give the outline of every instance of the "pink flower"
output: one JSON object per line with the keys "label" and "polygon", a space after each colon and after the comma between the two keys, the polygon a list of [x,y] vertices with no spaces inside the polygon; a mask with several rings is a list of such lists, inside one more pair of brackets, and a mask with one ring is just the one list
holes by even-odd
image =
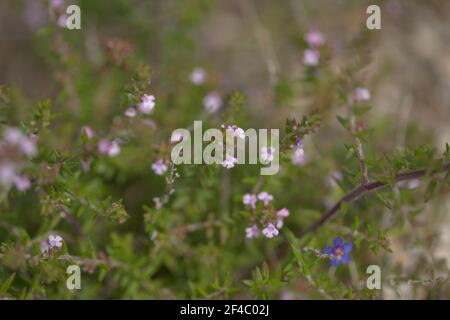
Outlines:
{"label": "pink flower", "polygon": [[306,49],[304,52],[303,59],[303,63],[308,66],[316,66],[319,64],[320,54],[318,50],[312,49]]}
{"label": "pink flower", "polygon": [[277,212],[277,216],[280,218],[284,218],[288,216],[289,216],[289,210],[287,208],[283,208]]}
{"label": "pink flower", "polygon": [[267,238],[271,238],[278,235],[279,233],[278,229],[277,229],[273,223],[268,223],[266,227],[262,230],[262,232]]}
{"label": "pink flower", "polygon": [[197,67],[192,72],[189,77],[191,82],[196,85],[200,85],[204,83],[206,81],[207,75],[204,69]]}
{"label": "pink flower", "polygon": [[305,162],[304,152],[303,145],[303,141],[299,139],[298,139],[295,144],[294,147],[294,152],[291,160],[294,165],[303,165]]}
{"label": "pink flower", "polygon": [[105,139],[101,139],[98,143],[97,147],[100,154],[107,155],[111,157],[114,157],[120,154],[121,149],[117,141],[112,141]]}
{"label": "pink flower", "polygon": [[256,195],[252,194],[245,194],[243,197],[243,204],[246,205],[250,206],[250,207],[254,208],[256,207],[257,197]]}
{"label": "pink flower", "polygon": [[326,42],[325,37],[322,32],[316,31],[311,31],[305,34],[305,40],[311,47],[315,47],[323,45]]}
{"label": "pink flower", "polygon": [[57,235],[50,235],[49,234],[48,241],[50,248],[52,248],[56,247],[60,248],[62,247],[62,243],[63,239],[61,236]]}
{"label": "pink flower", "polygon": [[367,88],[359,87],[355,89],[354,98],[356,102],[362,102],[367,101],[371,99],[371,95],[369,90]]}
{"label": "pink flower", "polygon": [[226,155],[226,159],[223,161],[222,166],[227,169],[229,169],[233,168],[238,161],[237,158],[234,157],[229,155]]}
{"label": "pink flower", "polygon": [[182,140],[183,136],[181,133],[173,132],[171,136],[170,142],[173,143],[178,142]]}
{"label": "pink flower", "polygon": [[219,94],[214,91],[209,93],[205,96],[203,100],[203,104],[205,109],[208,113],[214,113],[220,109],[223,103],[221,98]]}
{"label": "pink flower", "polygon": [[6,128],[4,131],[4,138],[7,143],[17,145],[15,144],[20,144],[21,142],[25,137],[23,133],[19,129],[15,128]]}
{"label": "pink flower", "polygon": [[57,20],[56,24],[61,28],[66,28],[67,24],[67,16],[65,15],[61,15]]}
{"label": "pink flower", "polygon": [[49,246],[47,242],[43,241],[41,241],[40,244],[40,249],[41,253],[47,253],[49,249]]}
{"label": "pink flower", "polygon": [[261,147],[261,152],[260,157],[261,155],[261,160],[264,162],[269,162],[273,161],[274,158],[275,148],[271,147],[263,147],[262,149]]}
{"label": "pink flower", "polygon": [[19,148],[22,153],[28,156],[33,156],[37,153],[37,149],[35,143],[32,139],[29,138],[18,129],[16,128],[7,128],[4,132],[4,138],[7,143],[14,145]]}
{"label": "pink flower", "polygon": [[84,126],[82,130],[85,132],[88,139],[93,139],[91,138],[95,137],[95,131],[91,128],[87,126]]}
{"label": "pink flower", "polygon": [[282,228],[284,224],[284,220],[282,218],[278,218],[276,225],[277,230],[278,229],[281,229]]}
{"label": "pink flower", "polygon": [[264,202],[264,206],[265,205],[267,206],[269,202],[273,200],[273,196],[266,192],[262,192],[258,194],[258,199]]}
{"label": "pink flower", "polygon": [[137,114],[137,112],[135,108],[134,107],[131,107],[127,108],[124,114],[127,117],[132,118],[136,116]]}
{"label": "pink flower", "polygon": [[167,166],[166,165],[162,159],[158,159],[155,163],[152,164],[152,169],[155,173],[155,174],[159,175],[163,175],[167,170]]}
{"label": "pink flower", "polygon": [[259,228],[255,225],[253,225],[245,229],[246,233],[246,237],[250,239],[253,238],[257,238],[259,235]]}
{"label": "pink flower", "polygon": [[241,128],[236,125],[222,125],[221,127],[226,129],[227,132],[230,132],[233,137],[236,137],[241,139],[245,139],[245,131]]}
{"label": "pink flower", "polygon": [[150,95],[144,94],[138,106],[139,111],[144,114],[150,114],[153,110],[155,106],[155,97],[152,95]]}
{"label": "pink flower", "polygon": [[15,176],[14,181],[15,187],[16,185],[17,190],[21,191],[25,191],[29,189],[31,185],[30,181],[29,180],[26,176]]}

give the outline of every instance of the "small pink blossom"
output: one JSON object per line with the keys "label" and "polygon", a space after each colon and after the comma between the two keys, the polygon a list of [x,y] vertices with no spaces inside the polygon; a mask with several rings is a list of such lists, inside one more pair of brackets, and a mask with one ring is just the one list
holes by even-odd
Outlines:
{"label": "small pink blossom", "polygon": [[273,196],[266,192],[262,192],[258,194],[258,199],[262,201],[263,201],[264,205],[266,205],[266,206],[273,200]]}
{"label": "small pink blossom", "polygon": [[230,169],[234,167],[238,162],[237,158],[234,157],[229,155],[226,155],[226,159],[223,161],[222,166],[227,169]]}
{"label": "small pink blossom", "polygon": [[214,113],[218,111],[221,107],[223,102],[222,103],[222,99],[218,93],[213,91],[209,93],[205,96],[203,100],[203,104],[205,109],[208,113]]}
{"label": "small pink blossom", "polygon": [[312,47],[317,47],[322,45],[325,44],[326,40],[324,34],[318,31],[311,31],[305,34],[305,41]]}
{"label": "small pink blossom", "polygon": [[167,170],[168,169],[167,166],[162,159],[158,159],[155,163],[152,164],[152,170],[153,170],[155,174],[159,175],[163,175]]}
{"label": "small pink blossom", "polygon": [[153,110],[155,106],[155,97],[152,95],[150,95],[144,94],[138,106],[139,111],[144,114],[150,114]]}
{"label": "small pink blossom", "polygon": [[265,147],[261,148],[261,154],[260,152],[261,160],[264,162],[272,162],[274,158],[275,148],[271,147]]}
{"label": "small pink blossom", "polygon": [[303,58],[303,63],[308,66],[317,66],[319,63],[320,57],[320,53],[318,50],[312,49],[307,49],[304,51]]}
{"label": "small pink blossom", "polygon": [[40,249],[41,253],[47,253],[49,249],[49,246],[47,242],[43,241],[41,241],[40,244]]}
{"label": "small pink blossom", "polygon": [[289,210],[287,208],[284,208],[280,209],[277,213],[277,217],[282,218],[287,218],[285,217],[289,216]]}
{"label": "small pink blossom", "polygon": [[233,137],[236,137],[241,139],[245,139],[245,131],[241,128],[236,125],[222,125],[222,128],[226,128],[226,131],[230,133]]}
{"label": "small pink blossom", "polygon": [[362,102],[367,101],[371,99],[371,95],[369,90],[367,88],[361,87],[359,87],[355,89],[354,98],[356,102]]}
{"label": "small pink blossom", "polygon": [[192,72],[189,77],[191,82],[196,85],[200,85],[204,83],[206,80],[207,76],[206,71],[202,68],[196,67]]}
{"label": "small pink blossom", "polygon": [[302,165],[305,163],[305,159],[303,145],[303,141],[299,139],[298,139],[295,144],[294,147],[294,152],[292,156],[291,160],[294,165]]}
{"label": "small pink blossom", "polygon": [[66,28],[67,24],[67,16],[65,15],[61,15],[57,20],[56,24],[61,28]]}
{"label": "small pink blossom", "polygon": [[282,228],[284,224],[284,220],[282,218],[278,218],[276,225],[277,230],[278,229],[281,229]]}
{"label": "small pink blossom", "polygon": [[257,200],[258,200],[256,195],[252,194],[245,194],[243,197],[243,204],[249,206],[255,209]]}
{"label": "small pink blossom", "polygon": [[62,247],[62,243],[63,239],[61,236],[57,235],[49,235],[48,240],[48,241],[50,248],[54,248],[55,247],[60,248]]}
{"label": "small pink blossom", "polygon": [[111,157],[114,157],[120,154],[121,149],[117,141],[112,141],[105,139],[101,139],[98,143],[97,147],[100,154],[107,155]]}
{"label": "small pink blossom", "polygon": [[14,179],[14,183],[17,190],[21,191],[25,191],[29,189],[31,185],[31,183],[29,179],[25,176],[16,176]]}
{"label": "small pink blossom", "polygon": [[278,235],[279,234],[279,230],[277,229],[273,223],[268,223],[266,227],[262,230],[262,233],[268,238],[273,238],[273,237]]}
{"label": "small pink blossom", "polygon": [[132,118],[136,116],[137,114],[137,112],[135,108],[134,107],[131,107],[127,108],[124,114],[127,117]]}
{"label": "small pink blossom", "polygon": [[96,135],[94,130],[90,127],[86,126],[84,126],[82,130],[85,132],[88,139],[92,139]]}
{"label": "small pink blossom", "polygon": [[173,143],[178,142],[182,140],[183,136],[182,134],[177,132],[173,132],[171,136],[170,142]]}
{"label": "small pink blossom", "polygon": [[7,143],[12,144],[20,144],[21,142],[25,137],[23,133],[19,129],[15,128],[6,128],[4,131],[4,139]]}
{"label": "small pink blossom", "polygon": [[256,225],[253,225],[245,229],[246,233],[246,237],[250,239],[253,238],[257,238],[259,235],[260,230],[259,229]]}
{"label": "small pink blossom", "polygon": [[22,153],[28,156],[34,156],[37,152],[35,141],[28,137],[19,130],[20,129],[14,128],[7,128],[4,132],[4,140],[8,143],[14,145],[18,148],[19,148]]}

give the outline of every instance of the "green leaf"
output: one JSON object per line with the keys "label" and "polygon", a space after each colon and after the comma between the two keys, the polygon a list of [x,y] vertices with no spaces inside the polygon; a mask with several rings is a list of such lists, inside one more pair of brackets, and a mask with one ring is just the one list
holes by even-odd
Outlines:
{"label": "green leaf", "polygon": [[429,184],[425,193],[425,202],[428,202],[433,196],[436,190],[437,186],[437,181],[435,180],[431,180]]}
{"label": "green leaf", "polygon": [[343,128],[349,131],[350,131],[350,124],[349,120],[338,115],[336,117],[339,122]]}
{"label": "green leaf", "polygon": [[1,285],[0,288],[0,293],[6,293],[10,287],[15,277],[16,273],[12,273]]}

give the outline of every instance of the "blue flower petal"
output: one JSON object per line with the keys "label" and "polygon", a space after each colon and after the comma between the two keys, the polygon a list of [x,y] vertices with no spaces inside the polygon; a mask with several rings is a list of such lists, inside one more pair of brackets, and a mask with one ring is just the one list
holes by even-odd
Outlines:
{"label": "blue flower petal", "polygon": [[331,265],[331,266],[336,267],[341,263],[341,260],[337,259],[333,259],[330,261]]}
{"label": "blue flower petal", "polygon": [[324,250],[324,254],[326,254],[331,255],[333,250],[333,248],[331,247],[326,247]]}
{"label": "blue flower petal", "polygon": [[352,243],[346,243],[342,245],[343,249],[344,249],[344,253],[347,254],[352,250],[352,245],[353,247]]}
{"label": "blue flower petal", "polygon": [[340,245],[344,242],[343,241],[341,237],[336,237],[333,242],[333,245],[336,246]]}
{"label": "blue flower petal", "polygon": [[351,255],[349,254],[345,254],[341,259],[342,263],[347,265],[349,262],[351,258]]}

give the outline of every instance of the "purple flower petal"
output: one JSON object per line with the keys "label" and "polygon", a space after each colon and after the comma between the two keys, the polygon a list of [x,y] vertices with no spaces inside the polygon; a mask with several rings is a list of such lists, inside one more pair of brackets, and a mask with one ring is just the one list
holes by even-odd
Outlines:
{"label": "purple flower petal", "polygon": [[333,248],[331,247],[326,247],[324,250],[324,254],[331,255],[333,250]]}
{"label": "purple flower petal", "polygon": [[331,262],[331,266],[333,267],[337,267],[341,262],[341,260],[337,259],[332,259]]}
{"label": "purple flower petal", "polygon": [[340,237],[336,237],[333,242],[333,246],[338,246],[342,244],[343,242],[342,238]]}
{"label": "purple flower petal", "polygon": [[346,243],[342,245],[343,249],[344,249],[344,253],[347,254],[352,250],[352,243]]}
{"label": "purple flower petal", "polygon": [[351,255],[349,254],[344,254],[346,255],[342,256],[341,261],[343,264],[347,265],[349,262],[351,258]]}

